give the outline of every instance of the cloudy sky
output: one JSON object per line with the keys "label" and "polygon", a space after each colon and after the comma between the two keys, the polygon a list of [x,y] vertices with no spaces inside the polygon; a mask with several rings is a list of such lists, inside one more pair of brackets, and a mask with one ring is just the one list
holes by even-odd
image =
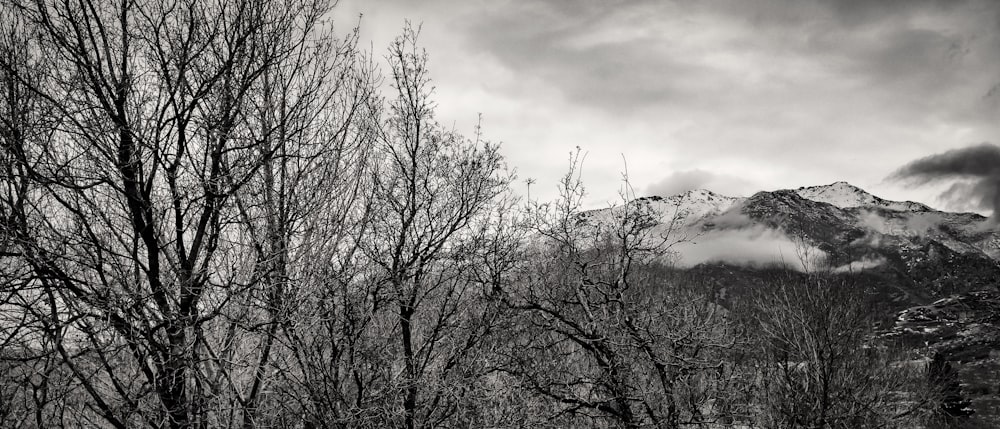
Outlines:
{"label": "cloudy sky", "polygon": [[481,112],[486,137],[503,143],[503,151],[521,178],[533,178],[532,197],[554,197],[556,180],[565,170],[569,152],[578,145],[588,154],[584,170],[589,205],[599,206],[615,200],[625,162],[637,194],[670,194],[701,187],[731,196],[845,180],[886,198],[917,200],[942,209],[950,206],[937,196],[949,185],[916,188],[884,179],[907,162],[935,153],[984,142],[1000,143],[1000,1],[988,0],[801,0],[656,1],[482,0],[341,0],[335,15],[339,23],[352,23],[361,14],[362,38],[380,54],[408,19],[422,25],[420,43],[428,50],[440,121],[470,133]]}

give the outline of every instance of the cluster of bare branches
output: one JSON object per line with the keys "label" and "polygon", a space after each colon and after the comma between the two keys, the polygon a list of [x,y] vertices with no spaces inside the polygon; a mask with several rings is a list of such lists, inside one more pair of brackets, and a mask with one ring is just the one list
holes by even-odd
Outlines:
{"label": "cluster of bare branches", "polygon": [[342,31],[327,20],[332,5],[320,0],[109,1],[3,0],[0,9],[0,427],[158,427],[162,428],[347,427],[843,427],[845,422],[884,421],[883,428],[921,414],[901,407],[904,400],[923,406],[934,401],[900,397],[907,386],[891,385],[892,359],[862,347],[871,332],[851,302],[809,293],[761,298],[754,318],[743,320],[696,285],[681,284],[669,268],[671,236],[654,233],[664,217],[626,193],[607,219],[589,219],[581,209],[580,156],[577,152],[554,203],[520,202],[510,191],[512,177],[495,143],[449,130],[436,121],[426,57],[410,27],[388,48],[386,73],[371,54],[358,48],[357,28]]}
{"label": "cluster of bare branches", "polygon": [[862,296],[848,279],[813,274],[806,281],[794,282],[778,279],[766,290],[758,292],[753,298],[748,316],[756,330],[749,335],[755,345],[750,351],[755,357],[747,360],[741,374],[755,378],[757,420],[766,427],[884,428],[917,426],[934,415],[940,391],[930,386],[918,356],[908,356],[890,342],[875,341],[872,332],[877,319],[862,300]]}
{"label": "cluster of bare branches", "polygon": [[586,219],[578,207],[584,192],[578,176],[581,159],[578,151],[571,159],[571,168],[561,183],[562,198],[557,203],[529,205],[526,221],[537,241],[518,270],[517,278],[500,297],[516,316],[516,333],[503,350],[500,368],[510,382],[531,393],[545,405],[520,423],[534,419],[563,427],[656,427],[671,428],[718,423],[723,407],[715,402],[734,386],[729,385],[731,367],[726,363],[728,354],[739,344],[737,331],[723,308],[693,290],[675,287],[664,262],[671,244],[670,237],[656,234],[653,227],[664,215],[626,197],[624,204],[609,210],[609,219]]}

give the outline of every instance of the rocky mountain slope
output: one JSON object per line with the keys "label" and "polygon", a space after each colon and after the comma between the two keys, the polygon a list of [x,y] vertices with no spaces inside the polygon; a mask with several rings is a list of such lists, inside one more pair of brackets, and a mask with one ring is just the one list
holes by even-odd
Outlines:
{"label": "rocky mountain slope", "polygon": [[[864,273],[884,279],[888,289],[886,299],[896,303],[897,308],[926,304],[945,296],[997,286],[1000,276],[1000,229],[986,217],[973,213],[954,213],[935,210],[921,203],[884,200],[844,181],[828,185],[757,193],[747,198],[725,196],[706,190],[695,190],[668,197],[644,197],[631,202],[656,214],[658,235],[667,235],[677,242],[672,248],[682,269],[717,263],[741,268],[784,267],[801,271],[822,270],[850,273]],[[625,210],[624,206],[588,212],[586,217],[596,223],[612,222]]]}

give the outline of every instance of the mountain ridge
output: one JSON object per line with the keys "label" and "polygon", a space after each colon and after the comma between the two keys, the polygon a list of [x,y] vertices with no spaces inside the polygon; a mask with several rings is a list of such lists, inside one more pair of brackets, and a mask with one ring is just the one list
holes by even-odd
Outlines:
{"label": "mountain ridge", "polygon": [[[654,236],[673,236],[672,261],[679,268],[688,269],[707,264],[725,264],[750,268],[777,266],[802,271],[867,272],[885,279],[895,290],[889,299],[905,304],[920,305],[947,295],[994,287],[1000,279],[1000,233],[990,219],[975,213],[958,213],[936,210],[920,203],[893,201],[881,198],[845,181],[826,185],[758,192],[748,197],[730,197],[707,190],[693,190],[667,197],[654,196],[635,199],[628,204],[643,205],[654,218]],[[598,223],[615,221],[627,205],[587,212],[587,218]]]}
{"label": "mountain ridge", "polygon": [[921,203],[910,201],[895,201],[883,199],[845,181],[840,181],[827,185],[800,187],[794,191],[804,198],[820,202],[825,202],[841,208],[852,208],[859,207],[880,208],[897,211],[936,211],[928,206]]}

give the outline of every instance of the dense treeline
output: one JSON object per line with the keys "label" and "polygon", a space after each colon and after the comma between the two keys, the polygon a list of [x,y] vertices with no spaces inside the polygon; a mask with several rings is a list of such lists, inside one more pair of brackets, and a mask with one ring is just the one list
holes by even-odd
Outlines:
{"label": "dense treeline", "polygon": [[509,190],[513,177],[494,142],[459,134],[435,121],[426,54],[417,46],[417,32],[407,27],[387,51],[387,69],[358,47],[357,31],[334,31],[323,1],[3,1],[0,17],[0,426],[12,428],[87,427],[251,428],[428,427],[755,427],[822,428],[909,427],[936,420],[955,403],[954,383],[943,366],[927,377],[923,366],[872,340],[872,320],[849,283],[819,275],[781,277],[740,303],[725,302],[690,277],[681,281],[669,268],[671,236],[651,227],[665,216],[633,203],[628,191],[607,220],[581,221],[580,157],[572,157],[556,202],[519,201]]}

